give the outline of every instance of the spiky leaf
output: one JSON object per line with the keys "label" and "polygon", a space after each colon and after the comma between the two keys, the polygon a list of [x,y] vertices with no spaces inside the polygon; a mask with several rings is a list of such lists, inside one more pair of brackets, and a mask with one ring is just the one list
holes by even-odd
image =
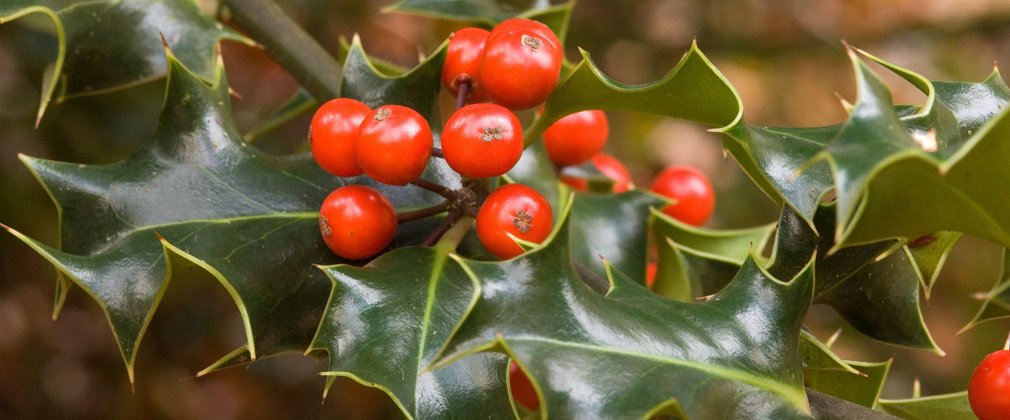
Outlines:
{"label": "spiky leaf", "polygon": [[[365,178],[339,179],[320,171],[308,155],[272,157],[244,144],[231,118],[227,83],[219,65],[213,83],[209,85],[169,54],[170,75],[164,108],[152,136],[141,150],[122,162],[106,165],[81,165],[24,158],[61,210],[61,251],[14,233],[91,295],[107,313],[131,377],[136,349],[172,273],[172,261],[185,261],[207,270],[228,290],[240,310],[248,337],[244,352],[236,352],[213,366],[218,367],[278,352],[304,349],[315,329],[324,304],[327,287],[325,276],[310,265],[337,262],[318,235],[317,212],[324,197],[337,186],[348,183],[374,183]],[[399,207],[413,208],[437,203],[438,197],[419,189],[377,186]],[[396,243],[400,245],[420,240],[406,228]]]}
{"label": "spiky leaf", "polygon": [[[730,135],[725,144],[762,188],[772,197],[795,209],[809,224],[821,197],[830,189],[837,191],[836,247],[893,238],[908,240],[938,231],[951,230],[985,237],[1005,245],[1010,244],[1010,213],[1001,210],[1009,198],[1004,188],[993,188],[1010,180],[1010,169],[1000,163],[1010,152],[1010,119],[1003,110],[1010,99],[1010,91],[996,72],[982,83],[934,82],[913,72],[862,52],[849,50],[857,80],[857,99],[845,124],[816,128],[762,128],[738,124],[725,131]],[[859,55],[870,58],[904,78],[927,95],[926,103],[916,107],[895,107],[885,86]]]}
{"label": "spiky leaf", "polygon": [[457,259],[467,272],[481,284],[481,296],[449,343],[442,364],[479,351],[496,349],[512,355],[537,385],[543,414],[564,418],[640,417],[668,411],[696,418],[749,417],[797,418],[806,416],[809,410],[803,390],[797,338],[801,320],[812,295],[812,274],[806,269],[787,285],[769,276],[752,260],[748,260],[732,284],[708,302],[697,304],[670,301],[653,294],[610,267],[607,274],[612,286],[606,297],[595,292],[579,280],[569,261],[567,224],[562,224],[544,246],[507,262],[479,262]]}
{"label": "spiky leaf", "polygon": [[321,268],[334,283],[324,317],[312,347],[328,351],[330,361],[327,375],[349,376],[367,385],[381,388],[391,396],[409,418],[449,418],[464,413],[468,416],[484,418],[507,418],[513,416],[505,385],[508,358],[498,354],[481,354],[463,359],[445,368],[432,371],[429,367],[439,350],[477,298],[480,289],[454,260],[448,258],[449,247],[425,248],[410,247],[391,251],[362,268],[351,266],[331,266]]}
{"label": "spiky leaf", "polygon": [[880,400],[879,404],[882,409],[887,412],[908,420],[931,420],[935,419],[952,420],[973,420],[977,418],[973,413],[969,404],[967,391],[956,393],[901,400]]}
{"label": "spiky leaf", "polygon": [[130,1],[44,0],[38,1],[8,0],[0,4],[0,24],[33,13],[40,13],[52,19],[59,46],[55,62],[47,69],[44,79],[38,115],[40,120],[51,100],[61,101],[70,97],[109,91],[132,85],[163,76],[166,68],[162,39],[172,48],[177,58],[195,73],[206,80],[214,78],[215,52],[219,41],[225,39],[253,45],[252,41],[202,14],[194,2],[186,0]]}

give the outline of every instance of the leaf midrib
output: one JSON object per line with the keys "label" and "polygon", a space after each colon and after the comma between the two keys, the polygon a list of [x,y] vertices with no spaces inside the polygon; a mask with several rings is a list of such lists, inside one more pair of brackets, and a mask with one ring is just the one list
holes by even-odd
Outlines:
{"label": "leaf midrib", "polygon": [[533,342],[564,347],[568,347],[647,360],[654,362],[694,369],[716,376],[751,385],[778,395],[788,402],[802,411],[808,412],[805,393],[796,390],[788,384],[754,375],[749,372],[681,359],[633,352],[615,348],[567,341],[562,341],[540,337],[520,337],[518,338],[506,338],[510,342]]}

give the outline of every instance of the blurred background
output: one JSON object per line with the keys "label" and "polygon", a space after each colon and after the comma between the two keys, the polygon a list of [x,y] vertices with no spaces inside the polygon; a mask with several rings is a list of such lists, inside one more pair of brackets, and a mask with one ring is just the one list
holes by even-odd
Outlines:
{"label": "blurred background", "polygon": [[[132,389],[111,332],[99,307],[78,289],[71,292],[58,320],[51,319],[55,270],[10,235],[0,235],[0,418],[349,418],[394,418],[402,416],[384,394],[341,378],[324,402],[321,397],[325,362],[300,356],[284,356],[195,379],[195,373],[244,342],[240,321],[230,298],[213,282],[172,283],[149,329],[137,358],[137,385]],[[841,40],[934,79],[981,81],[992,71],[994,63],[1010,63],[1010,0],[897,0],[888,2],[825,0],[647,0],[632,2],[578,0],[567,42],[568,57],[577,57],[577,46],[588,50],[605,72],[623,83],[645,83],[661,77],[676,64],[693,39],[742,94],[747,122],[764,125],[815,126],[839,122],[846,118],[837,96],[854,100],[852,73]],[[17,20],[0,26],[0,221],[53,245],[58,236],[56,207],[18,159],[18,154],[90,164],[119,161],[138,148],[153,128],[162,99],[163,80],[108,95],[76,98],[50,108],[40,127],[33,127],[43,70],[56,54],[55,37]],[[852,332],[829,308],[813,307],[807,324],[822,341],[840,327],[844,330],[834,349],[845,358],[869,361],[895,360],[883,397],[908,398],[914,378],[921,378],[924,395],[964,390],[974,366],[988,353],[1003,345],[1010,322],[994,321],[955,336],[979,307],[971,294],[988,291],[1000,272],[1000,248],[968,237],[956,247],[929,302],[923,304],[927,324],[947,357],[881,345]],[[719,137],[689,123],[630,113],[610,113],[611,133],[607,150],[627,163],[639,185],[647,186],[654,172],[669,164],[690,164],[706,172],[716,185],[718,200],[711,227],[729,228],[753,226],[777,220],[777,209],[722,152]],[[339,51],[339,39],[358,32],[368,53],[407,67],[416,64],[420,53],[430,51],[461,25],[428,18],[378,12],[389,0],[350,1],[286,0],[281,6],[331,52]],[[260,50],[227,43],[223,49],[229,80],[242,99],[232,98],[236,118],[241,128],[249,129],[297,89],[296,82]],[[257,145],[272,153],[289,153],[304,141],[309,119],[308,114],[259,140]],[[881,72],[892,88],[897,103],[918,103],[924,96],[908,84]]]}

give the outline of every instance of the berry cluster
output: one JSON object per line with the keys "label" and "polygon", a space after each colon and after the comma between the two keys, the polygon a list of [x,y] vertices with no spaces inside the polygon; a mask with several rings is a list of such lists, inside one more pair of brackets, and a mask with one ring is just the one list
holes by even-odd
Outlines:
{"label": "berry cluster", "polygon": [[[626,191],[632,186],[630,173],[625,165],[611,155],[601,152],[607,141],[609,127],[606,114],[599,110],[586,110],[563,117],[550,126],[544,133],[544,141],[548,156],[557,167],[562,168],[560,179],[573,188],[584,191],[589,189],[588,181],[576,173],[564,169],[587,163],[612,181],[608,192],[619,193]],[[673,166],[663,170],[653,180],[651,190],[655,193],[674,200],[662,210],[670,216],[690,225],[702,226],[714,211],[715,199],[713,188],[706,175],[696,169],[685,166]]]}
{"label": "berry cluster", "polygon": [[[393,241],[398,224],[447,212],[446,227],[465,215],[477,217],[477,237],[490,252],[500,258],[511,258],[524,252],[520,242],[540,243],[549,235],[554,221],[550,206],[540,194],[531,188],[516,184],[506,185],[489,193],[486,179],[502,176],[517,163],[523,152],[523,133],[521,123],[511,109],[529,108],[543,102],[555,87],[560,71],[562,52],[558,38],[542,23],[516,18],[504,21],[491,32],[476,28],[467,28],[454,34],[449,46],[442,76],[444,85],[458,97],[458,109],[447,121],[441,136],[441,150],[435,149],[430,124],[412,108],[396,105],[384,105],[373,109],[353,99],[339,98],[325,103],[317,111],[311,123],[310,138],[312,155],[321,168],[336,176],[349,177],[364,174],[381,183],[399,186],[413,184],[441,195],[447,200],[434,207],[398,215],[390,201],[377,190],[363,186],[347,186],[336,189],[326,199],[320,211],[320,230],[327,245],[339,256],[353,260],[368,258],[385,249]],[[466,179],[463,189],[452,190],[420,178],[433,154]],[[444,230],[434,232],[425,245],[431,245]],[[465,101],[478,102],[489,98],[495,102],[464,105]]]}

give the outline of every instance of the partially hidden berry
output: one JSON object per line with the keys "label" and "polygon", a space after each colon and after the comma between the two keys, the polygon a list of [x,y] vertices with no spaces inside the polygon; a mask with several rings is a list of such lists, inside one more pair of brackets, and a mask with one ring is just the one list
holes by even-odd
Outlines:
{"label": "partially hidden berry", "polygon": [[485,44],[490,32],[481,28],[469,27],[459,30],[452,34],[447,48],[445,61],[442,69],[441,78],[442,83],[453,95],[457,95],[460,84],[465,83],[470,83],[470,90],[469,97],[472,102],[479,102],[486,98],[477,80],[479,73],[481,57],[483,53]]}
{"label": "partially hidden berry", "polygon": [[395,235],[397,228],[397,215],[393,206],[382,193],[369,187],[358,185],[348,185],[335,190],[326,197],[320,209],[319,222],[320,231],[327,246],[340,257],[351,260],[357,260],[373,256],[389,245]]}
{"label": "partially hidden berry", "polygon": [[433,140],[431,129],[427,122],[419,113],[408,107],[396,105],[385,105],[377,108],[366,116],[360,128],[355,146],[357,161],[363,171],[370,177],[382,183],[393,185],[404,185],[417,178],[423,173],[432,152]]}
{"label": "partially hidden berry", "polygon": [[568,115],[556,121],[544,132],[543,137],[548,157],[558,166],[567,166],[579,164],[589,159],[601,151],[606,143],[609,132],[609,126],[606,115],[602,110],[586,110]]}
{"label": "partially hidden berry", "polygon": [[512,168],[520,159],[523,149],[522,127],[515,114],[500,105],[487,103],[468,105],[456,111],[448,120],[442,134],[442,148],[446,162],[453,170],[466,177],[479,178],[500,176]]}
{"label": "partially hidden berry", "polygon": [[[589,162],[594,168],[608,178],[612,183],[608,191],[614,193],[621,193],[627,191],[631,183],[631,178],[630,173],[625,165],[611,155],[601,152],[592,157]],[[586,191],[589,189],[589,184],[587,179],[576,175],[572,175],[562,172],[560,177],[561,181],[577,190]]]}
{"label": "partially hidden berry", "polygon": [[512,258],[523,253],[523,248],[511,238],[510,234],[519,239],[534,243],[540,243],[548,237],[554,224],[550,205],[542,195],[532,188],[519,184],[508,184],[494,190],[480,207],[476,220],[476,228],[478,239],[489,252],[502,259]]}
{"label": "partially hidden berry", "polygon": [[662,211],[676,220],[695,226],[702,226],[712,214],[715,204],[715,193],[707,176],[696,169],[685,166],[673,166],[665,169],[656,176],[650,189],[655,193],[675,200],[675,202],[665,207]]}
{"label": "partially hidden berry", "polygon": [[310,147],[313,158],[322,169],[334,175],[344,177],[356,176],[363,173],[357,162],[355,154],[355,145],[358,131],[363,119],[372,111],[368,106],[358,101],[347,98],[338,98],[329,101],[320,106],[314,115],[310,127]]}
{"label": "partially hidden berry", "polygon": [[558,37],[544,24],[526,19],[514,18],[500,23],[488,36],[481,59],[478,81],[481,88],[494,102],[515,110],[528,109],[544,102],[554,89],[559,78],[563,59],[563,54]]}
{"label": "partially hidden berry", "polygon": [[521,406],[529,410],[536,410],[539,406],[539,400],[534,387],[531,381],[521,369],[515,361],[511,361],[509,367],[509,387],[513,400]]}

